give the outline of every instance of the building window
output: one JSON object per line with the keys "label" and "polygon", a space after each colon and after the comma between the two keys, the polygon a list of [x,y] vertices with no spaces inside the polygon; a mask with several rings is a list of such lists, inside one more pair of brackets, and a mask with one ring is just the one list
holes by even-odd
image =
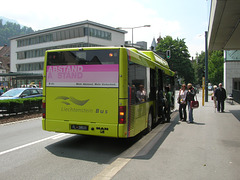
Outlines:
{"label": "building window", "polygon": [[42,43],[53,41],[53,34],[44,34],[46,35],[37,36],[29,38],[22,39],[17,41],[17,47],[20,47],[32,45]]}
{"label": "building window", "polygon": [[88,36],[88,35],[92,37],[100,38],[102,39],[111,40],[111,33],[109,32],[104,31],[92,28],[85,27],[84,30],[84,36]]}
{"label": "building window", "polygon": [[62,40],[75,38],[79,37],[88,36],[99,38],[107,40],[111,40],[112,34],[109,32],[103,31],[98,29],[86,27],[79,27],[77,28],[73,28],[56,32],[45,34],[28,38],[21,39],[17,40],[17,47],[22,47],[32,45],[49,42],[54,41],[58,41]]}
{"label": "building window", "polygon": [[67,30],[65,32],[65,37],[66,39],[70,39],[70,32],[71,31]]}
{"label": "building window", "polygon": [[30,71],[43,70],[44,63],[42,62],[40,62],[38,63],[21,64],[17,64],[16,66],[17,68],[17,72],[22,71]]}
{"label": "building window", "polygon": [[90,44],[82,42],[82,43],[71,44],[59,46],[52,47],[40,49],[31,50],[29,51],[25,51],[17,52],[17,58],[18,60],[22,60],[31,58],[42,57],[45,55],[45,51],[47,50],[56,49],[68,48],[81,47],[95,47],[100,46],[102,45],[94,44]]}

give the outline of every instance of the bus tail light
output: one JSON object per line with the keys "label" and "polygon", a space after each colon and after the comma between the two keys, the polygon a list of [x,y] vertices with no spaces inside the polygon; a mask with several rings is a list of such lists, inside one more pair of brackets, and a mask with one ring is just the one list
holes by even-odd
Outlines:
{"label": "bus tail light", "polygon": [[119,106],[119,124],[126,124],[126,106]]}
{"label": "bus tail light", "polygon": [[46,103],[44,101],[42,104],[42,117],[45,118],[46,118]]}

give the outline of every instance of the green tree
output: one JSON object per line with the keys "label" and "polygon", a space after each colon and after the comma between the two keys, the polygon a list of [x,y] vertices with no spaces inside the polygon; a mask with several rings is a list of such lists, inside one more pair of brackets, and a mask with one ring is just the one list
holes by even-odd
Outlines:
{"label": "green tree", "polygon": [[[214,51],[209,54],[208,63],[208,82],[212,84],[216,84],[216,85],[223,81],[223,51]],[[195,60],[194,64],[193,64],[195,76],[195,84],[202,84],[202,79],[203,73],[205,76],[205,52],[202,51],[201,54],[197,54]]]}
{"label": "green tree", "polygon": [[179,78],[183,78],[185,81],[185,83],[192,82],[194,82],[194,70],[191,62],[189,58],[190,58],[190,55],[184,39],[174,39],[170,36],[166,36],[166,37],[162,39],[158,45],[157,44],[156,51],[158,53],[164,53],[168,50],[172,51],[171,52],[171,58],[169,59],[167,59],[170,69],[177,72]]}
{"label": "green tree", "polygon": [[202,76],[204,75],[205,69],[205,52],[202,51],[200,54],[196,54],[196,58],[195,58],[193,66],[195,75],[195,80],[194,84],[197,84],[202,85]]}
{"label": "green tree", "polygon": [[209,82],[216,85],[222,82],[223,82],[223,66],[224,62],[223,51],[215,51],[211,52],[209,57],[208,64],[208,76]]}

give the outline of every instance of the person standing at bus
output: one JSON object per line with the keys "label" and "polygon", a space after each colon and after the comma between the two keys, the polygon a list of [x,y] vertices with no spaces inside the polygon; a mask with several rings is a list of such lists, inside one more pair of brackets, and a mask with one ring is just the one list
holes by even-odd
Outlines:
{"label": "person standing at bus", "polygon": [[158,116],[161,117],[161,118],[164,123],[165,119],[165,115],[164,110],[165,104],[163,92],[164,91],[160,90],[158,92],[158,99],[159,103],[158,101],[159,107],[158,112]]}
{"label": "person standing at bus", "polygon": [[171,101],[172,94],[171,94],[169,86],[167,86],[165,87],[166,101],[164,111],[165,112],[165,116],[167,120],[166,122],[170,122],[170,115]]}
{"label": "person standing at bus", "polygon": [[137,92],[137,98],[139,102],[145,102],[146,100],[146,92],[143,85],[139,85],[139,90]]}
{"label": "person standing at bus", "polygon": [[191,83],[188,83],[187,87],[188,89],[187,96],[186,94],[186,99],[188,107],[189,123],[194,123],[193,118],[193,107],[192,109],[190,105],[192,100],[193,102],[194,100],[194,96],[196,95],[195,90],[192,85]]}
{"label": "person standing at bus", "polygon": [[182,121],[186,121],[187,116],[186,111],[186,98],[188,90],[187,92],[186,87],[186,86],[187,85],[183,84],[179,92],[178,103],[179,101],[179,110],[180,120]]}
{"label": "person standing at bus", "polygon": [[217,88],[215,92],[215,96],[217,101],[217,111],[220,112],[220,106],[221,108],[221,112],[224,112],[224,102],[226,98],[226,90],[222,87],[222,83],[219,83],[219,87]]}

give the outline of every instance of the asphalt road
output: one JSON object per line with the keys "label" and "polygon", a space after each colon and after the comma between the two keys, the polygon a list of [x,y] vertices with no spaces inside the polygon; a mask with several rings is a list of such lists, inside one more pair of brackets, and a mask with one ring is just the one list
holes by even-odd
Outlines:
{"label": "asphalt road", "polygon": [[[37,118],[26,121],[13,123],[2,125],[0,125],[0,162],[1,166],[0,171],[0,180],[23,179],[85,179],[87,180],[99,177],[99,174],[107,167],[112,167],[110,165],[118,159],[125,152],[131,148],[131,153],[127,154],[133,156],[150,140],[152,136],[147,135],[143,137],[138,135],[135,139],[125,140],[111,138],[91,137],[78,135],[74,135],[50,132],[43,131],[41,128],[41,118]],[[121,163],[114,166],[114,168],[123,167]],[[169,124],[159,126],[162,128]]]}
{"label": "asphalt road", "polygon": [[84,136],[55,133],[43,131],[41,128],[41,118],[31,120],[19,123],[0,125],[0,162],[1,166],[0,171],[0,179],[80,179],[91,179],[104,168],[107,164],[111,163],[114,159],[131,146],[131,142],[125,142],[110,138],[88,137]]}

